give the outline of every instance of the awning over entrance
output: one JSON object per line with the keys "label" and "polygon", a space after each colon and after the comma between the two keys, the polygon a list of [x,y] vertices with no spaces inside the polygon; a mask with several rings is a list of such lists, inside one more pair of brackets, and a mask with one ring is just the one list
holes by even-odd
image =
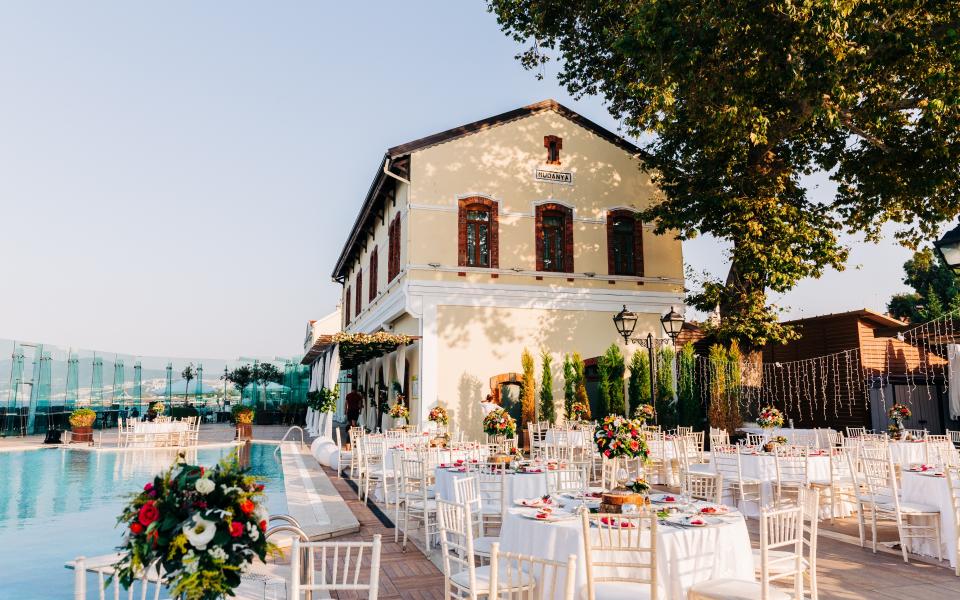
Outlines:
{"label": "awning over entrance", "polygon": [[380,331],[372,334],[360,333],[348,333],[340,332],[332,336],[332,342],[339,345],[340,369],[348,369],[393,352],[399,347],[407,345],[413,341],[419,339],[419,336],[410,336]]}

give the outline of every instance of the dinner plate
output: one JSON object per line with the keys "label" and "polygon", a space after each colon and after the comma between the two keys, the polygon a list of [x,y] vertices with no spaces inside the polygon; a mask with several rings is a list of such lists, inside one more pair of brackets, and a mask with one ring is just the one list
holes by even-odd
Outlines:
{"label": "dinner plate", "polygon": [[[724,505],[720,505],[710,504],[712,505],[704,506],[700,507],[698,512],[702,515],[718,516],[727,515],[731,513],[731,509]],[[715,509],[712,511],[708,510],[710,509]]]}
{"label": "dinner plate", "polygon": [[543,522],[556,522],[569,520],[575,518],[576,515],[572,513],[561,511],[555,511],[543,517],[538,516],[545,514],[540,512],[521,513],[522,518]]}
{"label": "dinner plate", "polygon": [[655,494],[650,497],[651,502],[659,504],[680,504],[680,497],[676,495],[668,494]]}
{"label": "dinner plate", "polygon": [[552,502],[546,502],[541,498],[518,498],[513,501],[515,506],[527,508],[540,508],[545,506],[553,508],[557,505]]}
{"label": "dinner plate", "polygon": [[932,471],[928,471],[926,472],[921,472],[918,474],[929,477],[933,477],[944,478],[946,474]]}

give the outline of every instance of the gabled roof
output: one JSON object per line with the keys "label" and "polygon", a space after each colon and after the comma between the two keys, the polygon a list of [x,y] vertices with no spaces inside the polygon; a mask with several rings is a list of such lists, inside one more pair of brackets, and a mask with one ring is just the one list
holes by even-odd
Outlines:
{"label": "gabled roof", "polygon": [[[409,177],[409,166],[404,164],[404,159],[414,152],[517,120],[548,111],[553,111],[629,153],[640,156],[646,156],[643,150],[634,144],[552,99],[543,101],[499,114],[393,147],[387,150],[381,161],[350,234],[335,265],[332,277],[338,280],[346,276],[351,259],[361,240],[361,234],[378,215],[380,204],[386,200],[385,184],[389,176],[386,171],[404,178]],[[396,174],[391,163],[400,165],[401,172]]]}
{"label": "gabled roof", "polygon": [[810,321],[819,320],[848,317],[855,317],[882,327],[899,328],[908,326],[907,323],[895,318],[863,307],[862,309],[852,310],[839,313],[831,313],[787,321],[783,324],[795,325]]}

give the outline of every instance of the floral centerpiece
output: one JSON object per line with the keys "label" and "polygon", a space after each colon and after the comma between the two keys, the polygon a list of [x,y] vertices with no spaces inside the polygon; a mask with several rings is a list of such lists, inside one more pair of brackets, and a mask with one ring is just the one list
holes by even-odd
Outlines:
{"label": "floral centerpiece", "polygon": [[760,412],[757,418],[757,423],[759,427],[766,430],[768,429],[779,428],[783,426],[784,420],[783,414],[777,409],[771,406],[765,406]]}
{"label": "floral centerpiece", "polygon": [[635,409],[634,417],[644,424],[655,419],[655,410],[652,404],[642,403]]}
{"label": "floral centerpiece", "polygon": [[165,404],[161,401],[156,401],[149,404],[148,409],[146,415],[146,419],[151,422],[155,420],[157,416],[163,415],[165,408]]}
{"label": "floral centerpiece", "polygon": [[263,486],[239,467],[235,454],[209,471],[199,466],[185,464],[182,453],[175,465],[146,484],[143,491],[135,495],[117,520],[129,529],[123,544],[118,548],[121,552],[115,575],[124,587],[128,587],[147,569],[157,568],[174,597],[190,600],[213,600],[233,595],[233,590],[240,585],[240,576],[255,559],[263,560],[272,548],[266,539],[268,513],[263,503]]}
{"label": "floral centerpiece", "polygon": [[571,405],[570,410],[569,419],[573,421],[577,421],[581,422],[589,420],[590,412],[589,406],[581,402],[575,402]]}
{"label": "floral centerpiece", "polygon": [[888,419],[893,422],[888,427],[888,431],[891,437],[895,439],[906,439],[906,434],[903,422],[904,420],[910,418],[912,414],[911,410],[906,405],[899,403],[894,403],[887,412]]}
{"label": "floral centerpiece", "polygon": [[433,422],[440,426],[446,426],[449,422],[449,416],[447,411],[444,407],[436,406],[430,412],[428,416],[428,421]]}
{"label": "floral centerpiece", "polygon": [[397,403],[390,407],[389,412],[389,416],[395,419],[402,419],[405,424],[410,415],[409,410],[406,405],[398,401]]}
{"label": "floral centerpiece", "polygon": [[627,488],[635,493],[643,495],[647,495],[651,488],[650,484],[642,477],[638,477],[627,484]]}
{"label": "floral centerpiece", "polygon": [[485,416],[483,423],[483,430],[488,435],[496,437],[504,437],[511,438],[515,436],[516,430],[516,422],[504,409],[500,408],[492,411]]}
{"label": "floral centerpiece", "polygon": [[633,420],[617,415],[612,415],[607,417],[597,426],[594,437],[598,450],[607,458],[641,458],[646,461],[649,456],[649,449],[640,432],[642,424],[639,420]]}

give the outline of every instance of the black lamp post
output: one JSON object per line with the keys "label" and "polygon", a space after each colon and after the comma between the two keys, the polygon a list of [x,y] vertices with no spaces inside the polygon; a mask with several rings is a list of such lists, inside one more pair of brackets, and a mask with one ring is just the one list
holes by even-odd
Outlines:
{"label": "black lamp post", "polygon": [[660,320],[664,330],[671,339],[675,345],[677,339],[681,331],[684,324],[684,319],[682,315],[676,311],[674,307],[671,307],[670,311],[662,316]]}
{"label": "black lamp post", "polygon": [[947,265],[951,268],[956,275],[960,275],[960,225],[948,232],[940,239],[933,243]]}

